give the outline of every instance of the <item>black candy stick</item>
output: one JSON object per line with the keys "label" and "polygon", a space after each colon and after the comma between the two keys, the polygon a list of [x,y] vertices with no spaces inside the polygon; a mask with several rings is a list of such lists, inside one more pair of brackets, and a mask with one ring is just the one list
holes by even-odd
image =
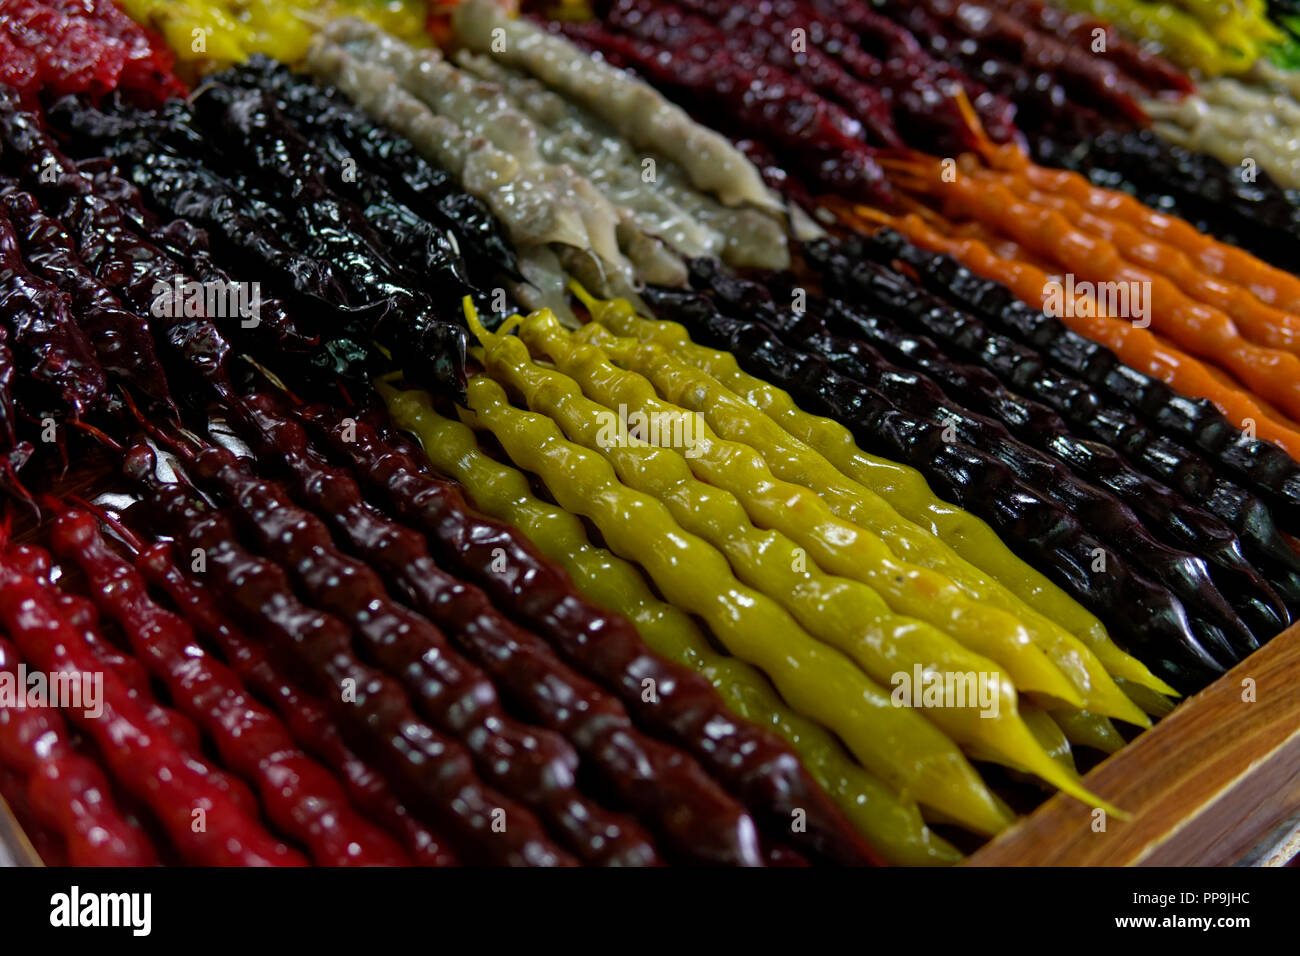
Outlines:
{"label": "black candy stick", "polygon": [[[787,348],[764,326],[723,316],[705,295],[652,286],[644,292],[648,303],[665,317],[683,323],[697,340],[731,351],[746,370],[788,390],[809,409],[835,418],[851,430],[864,448],[918,468],[942,496],[988,521],[1017,553],[1045,570],[1055,582],[1105,621],[1115,638],[1183,691],[1203,686],[1225,669],[1199,641],[1181,603],[1173,595],[1120,560],[1108,560],[1106,574],[1091,571],[1096,555],[1109,552],[1069,511],[1043,499],[1001,462],[968,446],[944,440],[944,427],[896,408],[876,392],[837,373],[817,356]],[[1140,617],[1119,611],[1136,605],[1145,609]]]}
{"label": "black candy stick", "polygon": [[[391,263],[382,242],[353,204],[335,195],[313,171],[310,146],[280,115],[269,98],[259,91],[209,85],[195,101],[195,116],[206,128],[228,139],[243,137],[239,147],[251,166],[276,181],[291,209],[285,210],[313,242],[308,247],[319,258],[334,263],[350,290],[364,304],[379,306],[381,311],[366,331],[386,346],[408,356],[417,377],[458,397],[464,392],[466,335],[458,313],[459,296],[440,307],[455,318],[440,318],[439,307],[404,282],[404,270]],[[460,282],[449,264],[440,284]]]}
{"label": "black candy stick", "polygon": [[298,225],[298,239],[306,240],[304,248],[318,260],[332,262],[355,303],[374,310],[363,331],[387,347],[410,357],[417,378],[459,397],[464,387],[465,334],[458,310],[459,294],[468,291],[453,257],[447,257],[437,271],[421,280],[433,282],[439,294],[440,307],[411,284],[412,274],[392,260],[383,242],[353,203],[332,192],[317,173],[311,147],[281,115],[268,96],[258,91],[208,84],[195,99],[194,116],[213,142],[236,142],[250,176],[255,172],[279,195],[281,212]]}
{"label": "black candy stick", "polygon": [[517,282],[520,278],[513,249],[498,221],[483,202],[463,191],[449,173],[431,164],[408,140],[378,124],[336,89],[318,84],[309,77],[293,73],[287,66],[259,54],[217,76],[232,85],[250,85],[274,94],[276,105],[301,129],[310,130],[313,135],[326,134],[348,151],[366,171],[357,173],[383,180],[396,197],[424,218],[453,232],[472,272],[482,283],[498,275]]}
{"label": "black candy stick", "polygon": [[[808,309],[797,317],[777,308],[773,299],[753,301],[768,292],[763,285],[740,280],[702,262],[693,264],[693,281],[710,289],[717,298],[773,327],[793,333],[805,348],[820,352],[851,377],[860,363],[875,364],[883,353],[892,364],[922,375],[967,408],[989,417],[1008,430],[1001,438],[1015,437],[1132,508],[1145,526],[1173,547],[1204,558],[1213,581],[1259,640],[1267,640],[1291,623],[1287,606],[1246,558],[1235,533],[1217,517],[1191,505],[1171,489],[1139,472],[1111,448],[1075,437],[1067,423],[1048,407],[1007,390],[988,370],[954,362],[930,340],[909,334],[888,320],[836,298],[810,300]],[[1032,467],[1037,475],[1052,478],[1040,463]],[[1025,454],[1014,454],[1008,464],[1018,463]],[[1246,643],[1238,650],[1247,654],[1252,648]]]}
{"label": "black candy stick", "polygon": [[[1284,492],[1278,495],[1259,494],[1244,485],[1218,455],[1207,455],[1188,442],[1175,440],[1121,400],[1056,366],[1038,349],[997,332],[971,309],[949,302],[896,271],[893,252],[903,240],[896,234],[880,234],[868,240],[851,240],[841,244],[819,241],[805,245],[805,257],[837,295],[845,296],[884,321],[892,320],[908,330],[914,329],[975,360],[1011,390],[1048,406],[1077,430],[1118,451],[1133,464],[1227,524],[1237,534],[1249,558],[1294,611],[1300,604],[1300,560],[1279,532],[1273,514],[1290,519],[1296,512],[1285,479],[1274,484]],[[1284,476],[1296,467],[1278,447],[1241,436],[1242,444],[1259,454],[1259,467],[1270,459],[1273,477]],[[1095,344],[1081,339],[1079,347],[1085,349]],[[910,262],[900,262],[897,268],[912,269]],[[1116,375],[1137,374],[1126,368]],[[1045,430],[1054,426],[1043,420]]]}
{"label": "black candy stick", "polygon": [[[266,321],[278,331],[281,343],[309,352],[318,373],[360,383],[374,374],[376,357],[366,345],[376,319],[393,311],[391,300],[360,308],[348,307],[346,292],[331,263],[305,255],[285,237],[294,231],[275,209],[245,193],[202,162],[151,142],[142,128],[128,124],[120,135],[107,136],[103,131],[116,129],[120,118],[105,114],[69,97],[51,107],[51,120],[75,135],[78,142],[106,136],[94,145],[111,153],[126,168],[132,185],[142,190],[153,207],[175,218],[160,229],[158,254],[180,252],[190,270],[202,278],[229,279],[214,263],[207,249],[207,234],[217,238],[225,255],[250,274],[269,274],[275,287],[291,294],[297,313],[324,319],[324,327],[310,337],[299,331],[278,297],[263,297],[258,314],[259,323]],[[124,233],[139,228],[141,217],[135,210],[115,204]],[[110,196],[122,195],[124,188],[119,183],[107,191]]]}
{"label": "black candy stick", "polygon": [[1163,382],[1125,366],[1119,358],[1104,346],[1074,332],[1052,316],[1018,301],[1002,284],[979,277],[948,256],[921,250],[890,230],[853,241],[845,248],[865,256],[895,258],[913,269],[930,292],[974,314],[1001,333],[1040,350],[1056,366],[1131,409],[1175,439],[1196,447],[1257,488],[1283,519],[1293,519],[1300,528],[1300,465],[1280,448],[1241,432],[1208,400],[1180,395]]}
{"label": "black candy stick", "polygon": [[[281,212],[298,226],[311,247],[340,264],[340,272],[355,291],[369,298],[385,295],[417,295],[431,282],[435,293],[458,299],[469,287],[457,254],[441,233],[435,233],[440,240],[411,263],[392,256],[391,244],[366,214],[367,207],[375,207],[386,230],[397,224],[393,217],[405,218],[407,227],[422,220],[393,197],[383,182],[373,177],[344,175],[343,162],[351,157],[342,145],[328,135],[310,142],[277,106],[272,95],[255,88],[239,88],[210,78],[196,97],[193,121],[202,123],[208,142],[221,143],[220,133],[234,133],[248,149],[228,150],[228,159],[250,179],[267,188],[268,199],[281,200]],[[338,224],[348,226],[348,234],[337,235],[327,229]],[[421,236],[399,238],[399,243],[409,246]],[[425,223],[425,232],[435,234],[432,225]]]}
{"label": "black candy stick", "polygon": [[1218,589],[1241,614],[1259,640],[1266,640],[1289,625],[1291,616],[1284,600],[1269,586],[1265,573],[1253,565],[1235,531],[1218,516],[1184,499],[1181,494],[1137,469],[1109,445],[1077,436],[1063,419],[1046,406],[1008,390],[991,372],[977,366],[952,362],[933,342],[907,333],[836,300],[829,301],[825,313],[832,322],[842,318],[893,361],[934,378],[949,395],[960,396],[965,405],[1000,421],[1014,436],[1061,461],[1082,478],[1108,490],[1136,512],[1147,527],[1173,547],[1204,557]]}
{"label": "black candy stick", "polygon": [[[373,340],[406,356],[423,383],[458,395],[463,380],[464,334],[459,325],[436,319],[430,299],[411,287],[388,260],[383,244],[354,205],[331,193],[314,170],[318,162],[309,145],[271,112],[259,111],[266,103],[230,97],[254,93],[216,86],[204,94],[216,129],[210,129],[186,106],[161,115],[112,114],[66,97],[50,110],[51,121],[81,141],[91,141],[119,161],[153,206],[202,227],[248,269],[270,268],[274,279],[292,291],[297,312],[324,317],[331,338],[341,333],[359,344]],[[261,149],[242,155],[228,146],[215,164],[212,156],[189,155],[199,137],[216,149],[222,140],[256,141]],[[326,365],[356,365],[341,352],[322,357]],[[233,126],[250,130],[246,138],[222,125],[233,112]],[[449,294],[458,294],[462,286],[454,283]],[[157,129],[157,143],[146,134]]]}
{"label": "black candy stick", "polygon": [[972,412],[943,392],[930,378],[899,369],[868,344],[816,331],[819,320],[811,314],[762,310],[752,314],[775,335],[778,342],[791,349],[808,350],[841,376],[845,384],[865,385],[894,407],[950,432],[947,441],[960,442],[1001,462],[1040,498],[1081,517],[1108,548],[1108,557],[1119,554],[1134,568],[1141,568],[1179,599],[1200,628],[1203,644],[1222,661],[1242,658],[1258,647],[1258,642],[1214,584],[1201,558],[1167,547],[1154,538],[1130,509],[1108,492],[1080,480],[1070,469],[1011,437],[998,422]]}
{"label": "black candy stick", "polygon": [[1264,260],[1293,273],[1300,269],[1300,208],[1293,191],[1283,189],[1262,170],[1248,183],[1239,168],[1231,168],[1216,158],[1166,141],[1151,129],[1105,130],[1087,138],[1042,134],[1033,138],[1032,151],[1036,160],[1044,165],[1062,167],[1087,176],[1095,185],[1129,192],[1153,208],[1184,218],[1204,232],[1245,249]]}

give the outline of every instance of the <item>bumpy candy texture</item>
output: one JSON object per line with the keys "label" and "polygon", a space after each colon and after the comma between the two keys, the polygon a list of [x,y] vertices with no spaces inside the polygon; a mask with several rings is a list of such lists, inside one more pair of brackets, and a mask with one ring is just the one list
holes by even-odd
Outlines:
{"label": "bumpy candy texture", "polygon": [[174,56],[161,39],[133,21],[110,0],[3,0],[0,4],[0,81],[28,95],[44,90],[54,94],[84,93],[96,96],[120,88],[154,104],[170,96],[184,95],[185,88],[172,72]]}

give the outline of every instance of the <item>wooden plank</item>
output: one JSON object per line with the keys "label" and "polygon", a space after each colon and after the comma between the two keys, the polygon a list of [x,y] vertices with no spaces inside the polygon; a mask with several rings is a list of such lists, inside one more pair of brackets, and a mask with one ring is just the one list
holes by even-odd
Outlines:
{"label": "wooden plank", "polygon": [[[1132,815],[1129,820],[1106,819],[1104,833],[1094,828],[1093,808],[1059,794],[972,856],[966,865],[1228,865],[1246,857],[1300,811],[1300,627],[1298,623],[1177,709],[1173,713],[1088,774],[1084,782],[1094,792]],[[1253,682],[1254,701],[1243,700],[1248,682]]]}
{"label": "wooden plank", "polygon": [[32,846],[4,799],[0,797],[0,867],[29,866],[43,866],[40,856]]}
{"label": "wooden plank", "polygon": [[1300,813],[1289,819],[1269,836],[1266,840],[1252,850],[1236,864],[1240,866],[1269,867],[1280,867],[1290,865],[1300,865]]}

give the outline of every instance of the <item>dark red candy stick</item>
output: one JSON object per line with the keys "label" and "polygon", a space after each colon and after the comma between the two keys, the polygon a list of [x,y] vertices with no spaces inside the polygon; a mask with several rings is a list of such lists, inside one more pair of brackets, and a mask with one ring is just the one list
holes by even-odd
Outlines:
{"label": "dark red candy stick", "polygon": [[79,418],[104,400],[108,383],[90,341],[72,319],[70,299],[49,283],[32,275],[23,261],[17,235],[7,215],[0,211],[0,319],[6,324],[15,354],[25,372],[48,391],[50,398],[56,398],[64,411]]}
{"label": "dark red candy stick", "polygon": [[351,632],[340,619],[302,605],[281,567],[242,548],[230,519],[204,505],[189,489],[159,481],[154,474],[154,455],[148,446],[136,446],[127,454],[127,471],[149,490],[144,503],[153,522],[175,536],[184,551],[198,550],[205,556],[205,578],[245,626],[267,640],[285,660],[292,660],[357,746],[374,751],[414,806],[438,822],[439,827],[470,860],[517,865],[564,865],[576,862],[551,842],[531,811],[486,787],[473,771],[469,755],[459,744],[418,719],[397,682],[361,662],[351,650]]}
{"label": "dark red candy stick", "polygon": [[460,656],[428,620],[391,600],[374,570],[336,550],[327,527],[315,516],[296,506],[283,488],[250,475],[230,451],[212,446],[199,453],[193,464],[194,471],[229,500],[261,547],[291,570],[306,594],[316,605],[350,623],[363,648],[388,672],[399,676],[418,707],[439,727],[456,738],[476,757],[481,774],[546,820],[585,863],[643,866],[659,859],[648,837],[635,822],[605,810],[575,789],[577,754],[558,734],[519,724],[502,710],[488,676]]}
{"label": "dark red candy stick", "polygon": [[659,21],[651,17],[636,19],[629,15],[617,25],[638,32],[619,33],[598,22],[564,22],[555,27],[586,48],[599,50],[617,65],[631,67],[674,96],[689,100],[691,106],[733,135],[754,136],[768,143],[788,162],[821,187],[874,204],[890,203],[892,192],[872,149],[862,140],[860,124],[792,76],[765,63],[745,63],[721,47],[707,63],[675,52],[663,41],[670,35],[658,30]]}
{"label": "dark red candy stick", "polygon": [[76,320],[88,336],[106,373],[135,389],[150,402],[151,407],[175,415],[175,408],[167,388],[166,376],[156,356],[147,321],[138,315],[124,310],[114,295],[94,275],[77,254],[72,238],[58,221],[44,214],[32,193],[7,189],[2,195],[2,204],[19,236],[26,262],[35,274],[52,283],[70,296]]}
{"label": "dark red candy stick", "polygon": [[56,552],[79,565],[100,608],[117,622],[154,676],[165,683],[171,696],[211,736],[225,764],[256,784],[269,817],[280,829],[309,848],[315,861],[322,865],[401,865],[410,861],[391,838],[355,815],[340,786],[326,770],[298,751],[286,729],[273,714],[246,694],[236,675],[199,647],[187,623],[150,599],[141,575],[107,546],[91,514],[71,509],[56,517],[50,534]]}
{"label": "dark red candy stick", "polygon": [[397,585],[405,600],[440,626],[536,720],[564,734],[626,804],[663,834],[679,859],[711,864],[752,865],[759,862],[754,826],[744,809],[711,780],[690,756],[645,736],[634,727],[620,702],[562,662],[544,640],[503,617],[480,589],[451,577],[432,560],[423,535],[397,522],[364,501],[360,488],[347,470],[332,465],[310,449],[305,431],[298,423],[288,420],[269,395],[247,399],[255,428],[248,429],[249,438],[270,458],[272,451],[294,478],[293,493],[327,519],[351,549]]}
{"label": "dark red candy stick", "polygon": [[171,544],[162,541],[146,546],[133,532],[115,521],[112,526],[134,556],[136,569],[152,585],[167,595],[192,628],[218,647],[226,661],[248,687],[274,706],[302,748],[328,766],[344,783],[352,803],[399,838],[419,866],[455,866],[459,862],[444,841],[410,813],[393,794],[385,778],[348,747],[323,705],[296,685],[274,661],[263,646],[253,641],[229,619],[208,590],[187,579],[173,560]]}
{"label": "dark red candy stick", "polygon": [[[744,802],[763,824],[824,859],[859,864],[873,859],[870,851],[804,770],[796,755],[773,735],[730,714],[705,678],[652,654],[628,620],[585,601],[562,568],[539,553],[518,531],[472,510],[454,484],[427,475],[415,459],[388,444],[371,426],[318,405],[294,410],[334,454],[351,464],[364,483],[378,490],[401,520],[426,534],[442,564],[481,587],[498,607],[541,636],[582,672],[619,696],[638,724],[682,746]],[[806,813],[807,832],[790,833],[795,810]],[[506,571],[498,572],[497,553],[505,553]],[[654,699],[644,693],[647,680],[654,682]]]}

